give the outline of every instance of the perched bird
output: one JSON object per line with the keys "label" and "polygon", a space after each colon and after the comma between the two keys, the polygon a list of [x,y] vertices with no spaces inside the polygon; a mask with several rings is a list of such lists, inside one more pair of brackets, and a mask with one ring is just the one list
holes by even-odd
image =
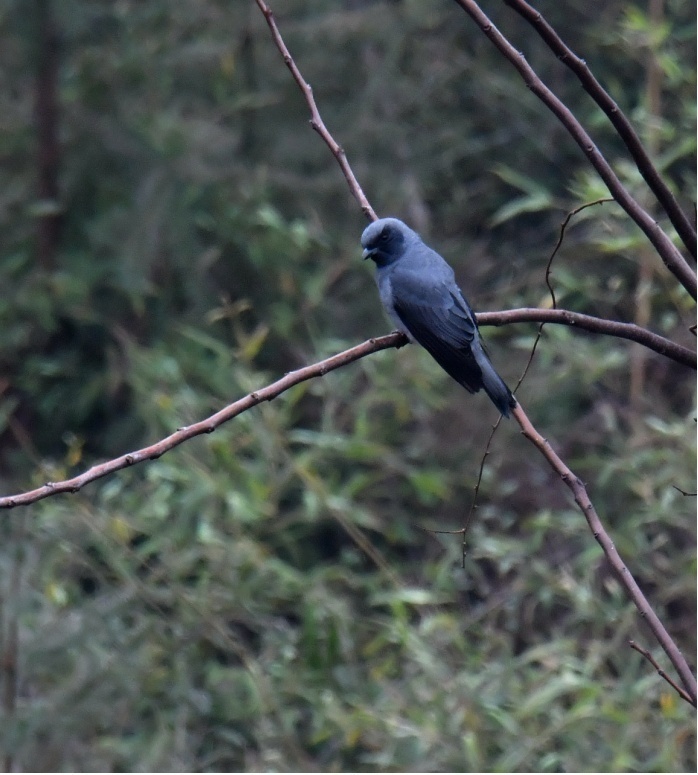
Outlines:
{"label": "perched bird", "polygon": [[397,218],[384,218],[374,222],[365,229],[361,238],[364,259],[371,258],[376,264],[376,279],[382,304],[399,330],[424,347],[447,373],[472,394],[483,388],[501,414],[507,417],[517,402],[508,387],[494,369],[483,347],[473,312],[456,282],[453,270],[441,256],[425,244],[416,232]]}

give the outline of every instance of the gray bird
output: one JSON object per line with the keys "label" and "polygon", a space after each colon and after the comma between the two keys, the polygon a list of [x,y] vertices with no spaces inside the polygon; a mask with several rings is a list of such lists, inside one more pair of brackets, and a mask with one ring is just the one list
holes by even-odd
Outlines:
{"label": "gray bird", "polygon": [[508,387],[494,369],[484,349],[472,309],[456,283],[453,270],[439,254],[424,244],[419,235],[397,218],[385,218],[374,222],[365,229],[361,239],[364,259],[371,258],[376,264],[376,279],[382,304],[397,328],[412,341],[421,344],[448,374],[472,394],[483,388],[501,414],[507,417],[517,402]]}

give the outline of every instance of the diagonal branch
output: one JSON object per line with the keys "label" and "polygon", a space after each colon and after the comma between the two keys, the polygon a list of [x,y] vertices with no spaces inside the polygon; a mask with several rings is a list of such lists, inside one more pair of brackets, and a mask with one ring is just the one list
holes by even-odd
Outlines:
{"label": "diagonal branch", "polygon": [[303,93],[311,113],[310,125],[321,137],[327,145],[339,164],[351,191],[366,216],[373,221],[377,220],[377,216],[367,199],[347,160],[345,152],[341,146],[336,142],[324,123],[317,107],[310,84],[303,77],[280,34],[272,11],[264,0],[255,0],[265,18],[270,29],[273,39],[294,79]]}
{"label": "diagonal branch", "polygon": [[691,697],[680,687],[676,683],[660,666],[649,651],[638,645],[635,641],[631,640],[629,642],[629,646],[646,658],[655,669],[660,677],[666,681],[683,699],[692,704]]}
{"label": "diagonal branch", "polygon": [[546,86],[526,60],[501,33],[474,0],[454,0],[476,23],[501,53],[517,70],[530,90],[556,115],[596,170],[617,202],[645,234],[668,269],[695,300],[698,293],[696,275],[679,251],[654,219],[641,207],[624,186],[589,135],[566,105]]}
{"label": "diagonal branch", "polygon": [[611,122],[633,158],[640,173],[664,210],[691,255],[696,258],[696,231],[688,217],[680,207],[673,194],[655,167],[633,126],[607,91],[602,87],[585,62],[570,49],[540,12],[524,0],[503,0],[503,2],[530,23],[561,62],[575,74],[584,88],[604,112]]}
{"label": "diagonal branch", "polygon": [[601,547],[609,563],[642,617],[647,623],[675,668],[690,698],[690,702],[695,706],[697,693],[696,681],[685,659],[645,597],[634,578],[620,556],[613,542],[603,526],[585,488],[584,484],[569,468],[554,451],[548,441],[541,436],[531,423],[521,406],[518,402],[512,410],[512,414],[521,427],[523,435],[538,448],[564,483],[570,490],[576,502],[582,511],[595,538]]}
{"label": "diagonal branch", "polygon": [[403,334],[396,332],[368,341],[316,363],[289,373],[275,382],[236,401],[204,420],[178,430],[155,444],[92,467],[80,475],[64,481],[48,483],[29,492],[0,498],[0,509],[9,509],[23,505],[27,505],[59,493],[75,493],[87,484],[115,472],[145,461],[156,459],[193,437],[212,432],[226,422],[260,403],[271,400],[295,385],[312,378],[320,376],[380,350],[402,346],[408,342]]}

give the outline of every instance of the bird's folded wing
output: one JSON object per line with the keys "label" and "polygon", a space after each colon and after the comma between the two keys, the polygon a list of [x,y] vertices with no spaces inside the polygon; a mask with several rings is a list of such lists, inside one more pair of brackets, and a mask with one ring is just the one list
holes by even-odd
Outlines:
{"label": "bird's folded wing", "polygon": [[406,284],[398,289],[393,282],[393,301],[395,312],[416,341],[426,349],[445,371],[469,391],[476,392],[483,386],[481,369],[476,360],[472,349],[473,341],[478,335],[476,325],[471,312],[461,295],[446,287],[415,291]]}

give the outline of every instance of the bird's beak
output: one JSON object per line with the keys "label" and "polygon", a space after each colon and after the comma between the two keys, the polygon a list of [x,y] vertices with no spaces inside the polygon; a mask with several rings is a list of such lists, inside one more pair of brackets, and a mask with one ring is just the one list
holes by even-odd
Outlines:
{"label": "bird's beak", "polygon": [[363,260],[365,260],[372,257],[375,251],[375,249],[371,249],[367,248],[365,249],[364,249],[362,254]]}

